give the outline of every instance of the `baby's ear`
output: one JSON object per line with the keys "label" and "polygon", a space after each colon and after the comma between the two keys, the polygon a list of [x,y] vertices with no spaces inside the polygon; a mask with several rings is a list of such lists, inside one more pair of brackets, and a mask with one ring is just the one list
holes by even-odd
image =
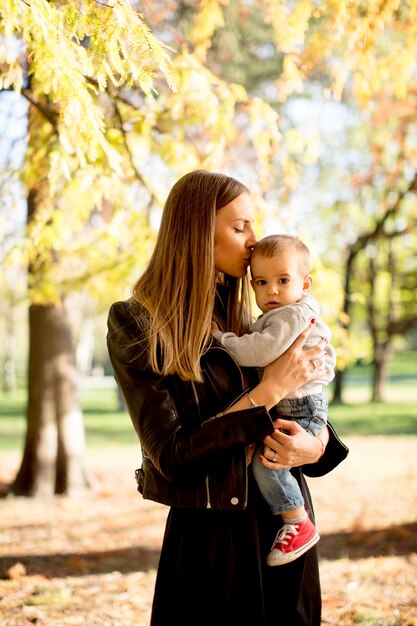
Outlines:
{"label": "baby's ear", "polygon": [[307,293],[310,289],[312,285],[313,281],[312,277],[309,273],[304,279],[303,284],[303,290]]}

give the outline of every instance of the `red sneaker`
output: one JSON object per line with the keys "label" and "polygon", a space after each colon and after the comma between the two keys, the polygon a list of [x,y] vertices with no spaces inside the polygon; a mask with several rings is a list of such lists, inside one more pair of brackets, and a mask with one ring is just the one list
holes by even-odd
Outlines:
{"label": "red sneaker", "polygon": [[306,552],[319,541],[320,537],[316,528],[308,516],[304,521],[291,524],[287,523],[282,526],[278,532],[275,539],[270,552],[267,557],[267,565],[274,566],[285,564],[294,560]]}

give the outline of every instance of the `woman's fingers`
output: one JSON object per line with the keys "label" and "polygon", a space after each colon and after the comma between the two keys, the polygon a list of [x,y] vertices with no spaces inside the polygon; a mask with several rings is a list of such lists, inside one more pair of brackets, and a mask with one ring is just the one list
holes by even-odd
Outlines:
{"label": "woman's fingers", "polygon": [[278,459],[276,461],[270,460],[268,460],[265,456],[261,455],[260,454],[259,459],[263,465],[268,468],[273,470],[282,469],[286,468],[291,466],[282,464]]}
{"label": "woman's fingers", "polygon": [[311,443],[314,438],[308,433],[295,421],[280,418],[274,421],[275,430],[273,434],[264,438],[264,453],[260,459],[264,466],[270,469],[280,469],[286,467],[293,467],[301,465],[307,458],[306,462],[311,462],[310,453]]}
{"label": "woman's fingers", "polygon": [[293,343],[294,348],[302,349],[302,358],[305,360],[305,366],[307,369],[307,374],[309,374],[319,378],[325,375],[326,357],[325,349],[328,342],[327,339],[323,339],[315,346],[306,350],[303,349],[303,347],[309,335],[314,327],[316,320],[313,318],[308,326],[302,332]]}
{"label": "woman's fingers", "polygon": [[272,435],[268,435],[264,440],[265,447],[262,461],[265,466],[271,469],[278,469],[291,466],[293,449],[293,443],[292,436],[296,433],[298,428],[302,428],[295,422],[282,419],[274,420],[275,431]]}
{"label": "woman's fingers", "polygon": [[265,386],[268,395],[265,403],[268,409],[275,404],[281,399],[302,385],[315,379],[326,378],[326,372],[324,364],[326,340],[321,341],[318,345],[308,349],[303,349],[306,340],[314,326],[313,321],[300,334],[289,348],[279,357],[264,367],[261,383]]}
{"label": "woman's fingers", "polygon": [[[272,437],[269,437],[264,440],[265,445],[263,455],[259,455],[259,459],[264,466],[270,469],[282,469],[290,466],[282,462],[283,461],[281,452],[284,452],[279,445]],[[271,442],[271,446],[266,444],[267,439]],[[278,451],[275,449],[277,447]]]}
{"label": "woman's fingers", "polygon": [[287,420],[283,418],[279,418],[274,421],[275,433],[270,437],[272,437],[280,442],[286,441],[288,437],[294,435],[301,430],[303,430],[299,423],[293,420]]}
{"label": "woman's fingers", "polygon": [[327,362],[326,358],[327,356],[326,350],[327,340],[323,339],[317,345],[312,348],[303,351],[303,355],[308,361],[307,367],[307,371],[311,378],[321,378],[327,375],[327,368],[326,370]]}
{"label": "woman's fingers", "polygon": [[293,343],[293,346],[300,347],[302,347],[305,343],[308,337],[312,331],[316,322],[317,321],[313,318],[310,322],[308,326],[304,329]]}

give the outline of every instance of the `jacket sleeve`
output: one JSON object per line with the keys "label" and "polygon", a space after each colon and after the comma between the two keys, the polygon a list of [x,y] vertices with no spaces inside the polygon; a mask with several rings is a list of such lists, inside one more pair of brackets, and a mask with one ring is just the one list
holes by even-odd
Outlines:
{"label": "jacket sleeve", "polygon": [[[116,303],[109,309],[107,345],[115,376],[142,446],[143,452],[162,475],[169,481],[189,480],[190,472],[204,470],[209,462],[239,447],[242,448],[274,431],[273,423],[265,407],[257,407],[212,417],[199,424],[197,419],[181,415],[172,395],[170,385],[170,378],[155,374],[147,365],[147,358],[134,358],[131,354],[132,341],[136,342],[138,347],[146,344],[143,333],[140,337],[140,328],[130,314],[126,303]],[[196,424],[191,427],[183,424]]]}
{"label": "jacket sleeve", "polygon": [[302,472],[309,477],[320,477],[330,472],[346,458],[349,452],[349,450],[345,444],[340,440],[332,424],[328,422],[327,426],[328,428],[330,437],[323,455],[318,462],[312,464],[304,465],[302,468]]}

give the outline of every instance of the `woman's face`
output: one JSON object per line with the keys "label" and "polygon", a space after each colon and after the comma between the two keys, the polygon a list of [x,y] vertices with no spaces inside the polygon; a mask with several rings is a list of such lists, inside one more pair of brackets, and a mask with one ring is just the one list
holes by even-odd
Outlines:
{"label": "woman's face", "polygon": [[214,236],[215,242],[214,250],[216,271],[224,273],[237,278],[243,277],[246,275],[250,260],[251,252],[257,241],[253,228],[254,218],[254,208],[249,194],[243,193],[217,211]]}

